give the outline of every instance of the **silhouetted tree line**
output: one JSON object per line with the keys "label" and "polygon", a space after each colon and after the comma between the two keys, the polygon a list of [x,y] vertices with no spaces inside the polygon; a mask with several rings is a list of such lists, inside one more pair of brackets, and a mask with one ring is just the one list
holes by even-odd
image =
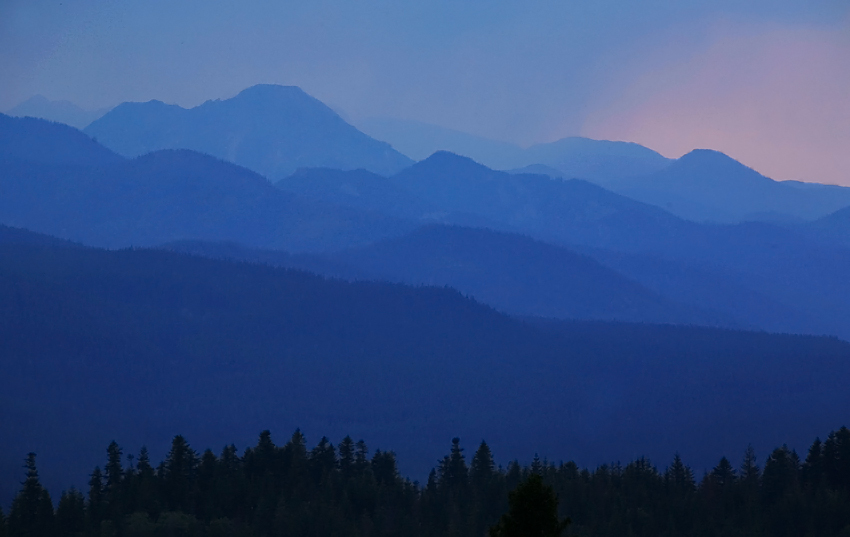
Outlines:
{"label": "silhouetted tree line", "polygon": [[654,536],[849,536],[850,532],[850,431],[845,427],[829,434],[825,441],[815,440],[804,459],[785,446],[773,450],[761,468],[751,447],[746,450],[741,467],[736,469],[725,457],[709,472],[698,478],[678,455],[663,472],[642,458],[625,465],[604,465],[594,470],[581,469],[573,462],[556,464],[537,458],[528,467],[512,461],[505,469],[496,465],[488,445],[483,441],[468,462],[458,438],[422,486],[399,475],[394,452],[377,450],[370,454],[364,442],[345,437],[336,447],[325,437],[311,450],[298,430],[283,447],[274,444],[268,431],[261,433],[257,444],[240,455],[232,444],[217,455],[210,450],[198,455],[182,436],[175,437],[166,459],[154,467],[145,448],[136,457],[126,456],[115,441],[108,446],[105,466],[93,469],[86,493],[73,489],[63,492],[56,507],[40,483],[34,453],[26,456],[26,478],[6,518],[0,510],[0,537],[149,536],[466,536],[559,535],[570,520],[569,535]]}

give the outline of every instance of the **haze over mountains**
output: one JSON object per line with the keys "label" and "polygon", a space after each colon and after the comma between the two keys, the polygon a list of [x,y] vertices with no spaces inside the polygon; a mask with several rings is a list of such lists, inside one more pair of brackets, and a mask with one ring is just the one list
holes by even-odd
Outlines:
{"label": "haze over mountains", "polygon": [[[121,105],[84,131],[49,121],[0,115],[0,226],[0,237],[0,323],[6,360],[0,393],[10,436],[1,438],[0,476],[17,475],[21,453],[37,448],[61,466],[90,469],[88,455],[118,435],[127,446],[164,446],[176,429],[206,445],[254,436],[262,428],[303,428],[310,434],[362,435],[415,461],[431,461],[451,435],[486,439],[505,457],[564,452],[590,463],[645,454],[668,460],[672,443],[695,464],[750,442],[805,441],[840,422],[847,400],[850,346],[832,336],[850,340],[850,203],[838,187],[775,182],[717,152],[695,151],[673,162],[637,145],[570,139],[521,151],[535,156],[524,172],[494,170],[466,156],[440,150],[416,162],[360,132],[297,88],[258,86],[226,101],[212,101],[190,110],[154,102]],[[634,170],[646,164],[652,173],[625,178],[600,180],[605,169]],[[551,175],[569,166],[597,170],[594,181]],[[56,433],[68,438],[68,454],[51,452]],[[103,389],[91,387],[98,370],[116,381]],[[37,394],[44,405],[28,405],[28,394]]]}
{"label": "haze over mountains", "polygon": [[516,145],[489,139],[418,122],[380,118],[360,120],[357,125],[374,137],[390,142],[395,147],[415,160],[422,160],[438,151],[446,151],[465,156],[494,169],[509,170],[541,165],[556,171],[566,178],[579,178],[603,184],[608,181],[651,173],[664,168],[670,161],[654,151],[635,143],[617,142],[575,137],[569,137],[554,142],[534,145],[524,149]]}
{"label": "haze over mountains", "polygon": [[0,226],[0,336],[3,342],[4,372],[0,379],[4,426],[0,430],[0,495],[7,499],[18,486],[20,451],[37,450],[43,478],[52,489],[86,481],[104,443],[116,438],[133,453],[143,444],[159,459],[176,430],[190,437],[197,446],[216,446],[236,440],[240,448],[253,440],[258,430],[290,431],[299,426],[313,440],[320,434],[369,438],[373,446],[395,450],[406,465],[401,470],[422,479],[451,436],[488,441],[499,460],[566,454],[584,465],[643,455],[671,461],[674,448],[699,469],[714,464],[718,453],[733,453],[752,442],[760,454],[782,440],[802,449],[817,433],[842,420],[850,398],[845,386],[850,370],[850,344],[836,339],[642,324],[557,322],[527,323],[507,316],[449,289],[370,282],[350,283],[252,263],[236,263],[156,250],[133,249],[106,252]]}
{"label": "haze over mountains", "polygon": [[[0,224],[47,233],[56,239],[2,227],[5,305],[2,330],[15,342],[4,355],[30,356],[8,375],[7,399],[23,389],[54,390],[59,406],[90,390],[85,371],[102,367],[148,391],[162,381],[161,371],[201,371],[197,390],[182,395],[168,383],[157,388],[167,406],[203,407],[227,416],[227,400],[257,412],[257,422],[242,425],[247,436],[260,421],[277,420],[285,427],[359,427],[382,444],[379,422],[389,437],[427,435],[484,434],[517,455],[529,446],[512,443],[487,413],[498,407],[499,422],[525,428],[530,444],[540,438],[543,421],[528,420],[523,404],[572,405],[584,414],[564,418],[570,431],[614,427],[613,436],[595,434],[580,442],[557,437],[577,453],[618,456],[602,446],[628,443],[645,455],[655,449],[651,439],[675,433],[696,453],[700,432],[676,429],[710,405],[710,423],[728,423],[728,445],[745,445],[752,423],[735,420],[742,411],[761,417],[764,435],[795,412],[805,415],[814,400],[833,409],[847,406],[837,385],[850,361],[847,346],[838,340],[723,331],[716,327],[850,337],[850,219],[843,188],[775,182],[719,153],[699,150],[671,163],[638,146],[571,139],[531,149],[545,162],[528,167],[546,172],[592,150],[603,167],[630,157],[661,166],[652,174],[609,182],[615,192],[589,181],[491,169],[467,157],[441,150],[415,163],[358,131],[296,88],[260,87],[189,110],[155,103],[121,105],[92,126],[98,140],[65,124],[0,115]],[[283,406],[300,416],[301,424],[246,404],[249,384],[261,382],[260,401],[281,403],[271,380],[286,377],[292,392]],[[522,377],[516,401],[469,400],[469,388],[479,367],[488,372],[475,386],[496,388]],[[145,144],[207,143],[211,154],[238,138],[224,159],[189,149],[145,149]],[[667,421],[650,423],[658,407],[640,402],[646,392],[670,394],[658,402],[681,410]],[[279,179],[226,160],[242,158],[277,171],[314,160],[324,166],[299,168]],[[409,393],[362,396],[376,375],[392,386],[414,386]],[[793,398],[776,399],[793,388],[802,362],[815,369]],[[438,386],[446,398],[434,408],[419,408],[413,403]],[[16,404],[13,408],[15,428],[45,416]],[[247,376],[220,401],[209,397],[232,379],[236,366]],[[336,394],[320,403],[317,370],[329,375]],[[64,240],[111,248],[160,247],[171,251],[96,251]],[[130,442],[157,441],[174,432],[142,429]],[[438,364],[459,368],[455,383],[442,387]],[[100,144],[112,136],[126,144],[127,159]],[[332,410],[356,394],[362,398],[348,415]],[[762,389],[727,375],[742,366]],[[396,404],[398,413],[362,418],[369,410]],[[727,403],[719,403],[703,379],[715,378]],[[200,424],[191,434],[203,442],[219,437]],[[427,455],[432,447],[401,444],[389,447]],[[73,376],[59,349],[76,349]],[[553,371],[557,372],[539,394],[531,385]],[[49,437],[31,429],[28,439],[48,446]],[[142,404],[128,395],[106,390],[129,406]],[[641,409],[632,423],[620,419],[626,409]],[[175,427],[189,419],[178,413],[163,426]],[[830,413],[817,428],[830,428],[839,417]],[[81,456],[90,440],[79,439],[74,457]],[[23,335],[50,332],[41,344]],[[120,428],[118,414],[98,418]],[[259,378],[270,367],[284,377]],[[129,355],[145,367],[114,360]],[[379,173],[355,162],[387,166]],[[72,334],[108,334],[103,341]],[[79,409],[103,405],[95,396]],[[68,415],[69,423],[85,423],[80,414]],[[222,426],[239,427],[235,413]],[[800,429],[806,440],[818,429]],[[324,276],[287,271],[288,266]],[[714,455],[721,443],[705,447]]]}
{"label": "haze over mountains", "polygon": [[[147,103],[125,103],[88,127],[87,132],[123,156],[136,156],[158,149],[193,149],[245,166],[276,182],[301,167],[362,168],[388,176],[413,163],[401,153],[421,161],[440,149],[469,157],[491,168],[588,180],[627,196],[665,209],[688,220],[725,223],[753,220],[790,223],[824,217],[850,203],[850,188],[806,183],[773,181],[717,152],[696,151],[674,162],[639,144],[573,137],[525,148],[423,123],[390,119],[364,119],[357,124],[377,139],[391,143],[401,154],[356,130],[323,104],[293,87],[262,85],[251,87],[230,100],[210,101],[190,110],[154,101]],[[58,111],[71,103],[52,103],[37,97],[15,108],[17,114],[31,109],[32,115],[56,120]]]}
{"label": "haze over mountains", "polygon": [[358,125],[374,137],[388,141],[401,151],[416,160],[423,160],[435,152],[443,150],[468,157],[491,168],[519,173],[537,173],[554,177],[584,179],[630,197],[662,208],[685,219],[721,223],[737,223],[749,220],[788,222],[821,218],[850,204],[850,188],[791,181],[776,182],[716,151],[697,150],[678,159],[668,159],[654,151],[638,144],[571,137],[526,148],[418,122],[380,118],[360,120]]}
{"label": "haze over mountains", "polygon": [[105,108],[91,111],[83,109],[69,101],[52,101],[41,95],[36,95],[5,112],[10,116],[17,117],[34,117],[67,124],[76,128],[82,129],[108,112],[110,108]]}
{"label": "haze over mountains", "polygon": [[[120,247],[194,241],[199,252],[206,249],[201,244],[228,241],[255,249],[281,249],[291,252],[325,252],[315,271],[339,277],[371,277],[418,284],[454,285],[507,313],[575,318],[685,323],[847,336],[850,292],[844,275],[849,265],[845,222],[839,217],[819,223],[832,231],[816,241],[816,224],[782,227],[770,224],[723,226],[697,224],[581,180],[554,180],[543,175],[497,172],[460,156],[442,151],[387,178],[364,170],[303,169],[273,185],[250,170],[190,151],[160,151],[126,161],[69,127],[36,120],[5,118],[0,154],[9,161],[0,180],[0,223],[24,227],[97,246]],[[434,240],[414,230],[433,224],[477,227],[480,232],[431,228]],[[587,256],[576,271],[552,269],[578,260],[575,249]],[[517,265],[507,252],[514,252],[528,263]],[[409,264],[415,258],[423,260],[420,267]],[[525,291],[512,293],[507,284]],[[385,245],[367,246],[391,238]],[[429,265],[425,260],[446,260]]]}
{"label": "haze over mountains", "polygon": [[321,166],[344,169],[364,168],[377,173],[392,174],[413,162],[385,143],[372,139],[347,123],[328,107],[296,87],[257,85],[243,91],[231,99],[210,101],[189,110],[155,101],[144,103],[123,103],[87,127],[84,131],[107,147],[128,158],[163,149],[189,149],[205,153],[247,167],[274,181],[288,175],[300,167]]}
{"label": "haze over mountains", "polygon": [[32,119],[18,119],[1,116],[0,123],[3,128],[1,155],[6,159],[0,181],[0,212],[4,223],[56,235],[88,244],[109,247],[148,246],[181,239],[231,240],[254,246],[295,250],[349,247],[409,231],[413,226],[384,215],[349,210],[291,196],[275,188],[264,178],[244,168],[187,150],[162,150],[128,161],[98,145],[80,132],[65,126]]}
{"label": "haze over mountains", "polygon": [[691,220],[733,223],[750,220],[772,221],[796,221],[820,218],[850,205],[850,188],[829,185],[805,184],[791,181],[777,182],[717,151],[695,150],[678,159],[665,168],[647,176],[622,179],[610,182],[607,186],[617,192],[632,198],[665,208],[674,214]]}
{"label": "haze over mountains", "polygon": [[[488,169],[470,160],[447,153],[438,153],[391,178],[380,178],[382,196],[392,192],[393,199],[410,199],[411,194],[427,204],[426,211],[414,206],[415,213],[392,213],[422,222],[480,226],[523,234],[572,249],[576,248],[673,303],[712,313],[709,317],[724,325],[809,333],[850,334],[846,323],[850,310],[837,296],[850,296],[850,289],[843,274],[850,265],[846,248],[811,239],[810,227],[790,228],[764,223],[729,225],[706,225],[683,220],[657,208],[639,203],[580,180],[556,181],[533,175],[513,175]],[[390,205],[384,198],[374,201],[365,190],[358,190],[362,174],[303,170],[295,181],[283,180],[276,185],[292,192],[361,209]],[[371,266],[398,267],[411,253],[389,257],[376,257]],[[535,266],[534,271],[543,272],[553,261]],[[321,186],[308,191],[304,177],[313,177],[309,184]],[[838,229],[844,229],[837,219],[833,236],[840,236]],[[548,254],[538,253],[528,259],[543,259]],[[401,281],[422,282],[409,276]],[[492,249],[511,250],[506,244]],[[446,278],[438,283],[451,284]]]}

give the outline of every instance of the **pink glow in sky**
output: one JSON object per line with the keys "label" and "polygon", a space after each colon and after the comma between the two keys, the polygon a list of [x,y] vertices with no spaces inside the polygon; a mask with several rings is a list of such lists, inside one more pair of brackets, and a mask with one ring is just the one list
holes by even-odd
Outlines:
{"label": "pink glow in sky", "polygon": [[643,71],[593,109],[582,126],[582,134],[594,138],[629,140],[648,146],[669,157],[677,157],[695,148],[709,148],[722,151],[776,180],[792,179],[850,186],[850,21],[837,28],[797,27],[774,25],[746,29],[727,24],[718,25],[711,34],[710,45],[684,61],[668,62]]}

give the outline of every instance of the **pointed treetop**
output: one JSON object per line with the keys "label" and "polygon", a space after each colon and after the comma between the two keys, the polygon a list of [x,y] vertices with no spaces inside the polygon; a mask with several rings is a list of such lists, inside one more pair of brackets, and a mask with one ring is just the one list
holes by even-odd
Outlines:
{"label": "pointed treetop", "polygon": [[553,488],[543,483],[542,477],[537,474],[532,474],[509,494],[509,511],[502,517],[497,525],[490,528],[489,537],[559,537],[570,523],[570,519],[559,520],[558,509],[558,499]]}

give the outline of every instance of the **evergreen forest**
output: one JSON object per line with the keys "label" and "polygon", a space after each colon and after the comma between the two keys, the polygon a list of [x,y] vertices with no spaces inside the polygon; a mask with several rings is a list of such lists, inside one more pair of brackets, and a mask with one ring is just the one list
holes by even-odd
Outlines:
{"label": "evergreen forest", "polygon": [[[298,429],[284,445],[275,444],[269,431],[262,432],[256,445],[241,452],[232,444],[217,454],[211,450],[197,453],[183,436],[175,436],[166,458],[156,465],[144,447],[137,455],[127,453],[114,441],[107,447],[104,464],[93,469],[86,490],[66,489],[55,503],[40,481],[34,452],[25,457],[25,478],[7,516],[0,518],[2,537],[143,536],[452,536],[548,535],[603,536],[850,536],[850,429],[843,427],[814,442],[803,456],[785,446],[774,449],[761,464],[751,446],[746,449],[738,469],[723,456],[711,470],[699,476],[677,456],[662,470],[645,458],[583,470],[573,462],[557,463],[535,457],[530,466],[513,461],[505,467],[497,466],[490,448],[483,440],[469,458],[455,437],[447,454],[439,461],[424,484],[401,476],[393,451],[370,450],[364,442],[346,437],[335,446],[324,437],[312,449]],[[522,499],[517,491],[521,484],[527,489]]]}

